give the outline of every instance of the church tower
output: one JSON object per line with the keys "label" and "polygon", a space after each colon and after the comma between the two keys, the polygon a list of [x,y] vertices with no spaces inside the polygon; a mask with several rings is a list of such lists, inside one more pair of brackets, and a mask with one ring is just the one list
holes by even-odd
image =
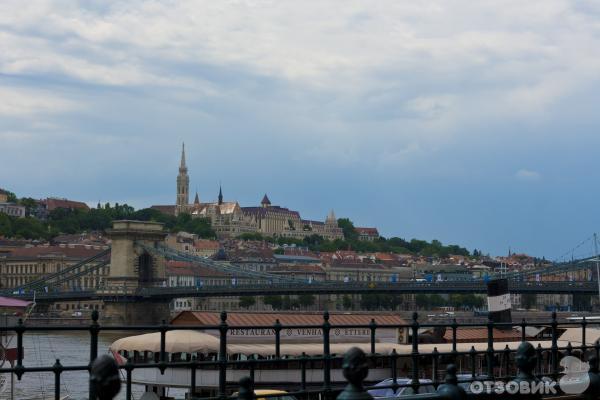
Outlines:
{"label": "church tower", "polygon": [[188,207],[189,201],[189,177],[187,172],[187,168],[185,160],[185,145],[183,144],[182,148],[181,163],[180,161],[179,173],[177,177],[177,196],[175,214],[177,215],[182,212],[186,212]]}
{"label": "church tower", "polygon": [[338,226],[337,219],[333,210],[333,208],[328,215],[325,223],[328,225]]}

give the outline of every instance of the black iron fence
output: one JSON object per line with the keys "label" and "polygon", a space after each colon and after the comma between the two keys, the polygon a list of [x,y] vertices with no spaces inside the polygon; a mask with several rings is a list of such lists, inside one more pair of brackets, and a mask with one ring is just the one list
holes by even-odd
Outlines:
{"label": "black iron fence", "polygon": [[[349,325],[331,324],[328,312],[323,313],[323,323],[316,325],[283,325],[277,320],[273,325],[229,326],[226,312],[221,313],[221,323],[211,326],[201,326],[202,330],[218,332],[219,348],[215,358],[190,355],[178,358],[166,351],[166,332],[178,330],[198,330],[198,326],[171,325],[119,326],[101,326],[98,322],[98,312],[94,310],[89,326],[28,326],[20,320],[15,326],[0,326],[0,333],[13,332],[16,336],[16,357],[12,365],[0,369],[0,373],[14,373],[19,380],[26,374],[36,372],[49,372],[54,374],[54,399],[61,399],[61,374],[70,371],[88,371],[90,375],[89,399],[110,398],[119,380],[119,369],[123,374],[125,397],[132,400],[133,371],[153,368],[163,374],[168,369],[177,369],[189,375],[189,392],[192,398],[223,400],[231,397],[235,391],[240,398],[252,398],[256,371],[268,368],[285,369],[292,365],[299,375],[297,384],[290,384],[287,394],[306,399],[317,397],[322,399],[343,398],[369,398],[368,391],[379,395],[383,389],[390,389],[384,396],[413,393],[419,398],[454,398],[465,395],[465,389],[472,396],[489,392],[499,394],[495,385],[484,385],[486,391],[474,392],[469,384],[473,382],[557,382],[561,375],[560,361],[567,355],[589,363],[589,371],[578,371],[588,383],[582,395],[592,399],[600,395],[600,377],[598,373],[598,361],[600,354],[599,330],[590,327],[600,322],[583,320],[558,322],[556,313],[552,313],[547,323],[521,321],[509,323],[492,322],[459,324],[454,320],[447,324],[420,323],[416,312],[407,324],[377,324],[374,319],[367,325]],[[25,366],[23,340],[27,333],[41,331],[84,331],[89,333],[89,363],[85,365],[64,366],[58,358],[53,366]],[[126,361],[118,365],[104,356],[98,358],[98,340],[99,332],[160,332],[160,350],[150,358],[141,359],[134,354],[124,354]],[[274,333],[273,354],[266,357],[237,358],[228,353],[228,338],[232,329],[268,329]],[[293,356],[282,354],[282,333],[289,329],[318,329],[322,336],[322,354]],[[369,352],[354,347],[343,354],[332,352],[331,332],[335,329],[361,329],[370,331]],[[408,351],[400,353],[394,349],[386,354],[378,352],[377,333],[378,329],[397,329],[407,332]],[[197,382],[197,371],[217,371],[218,381],[213,394],[201,395]],[[478,329],[486,336],[484,349],[474,344],[467,351],[458,336],[462,330]],[[519,328],[518,347],[506,345],[500,349],[496,343],[506,339],[495,338],[499,329],[514,332],[514,327]],[[448,341],[438,338],[424,348],[422,331],[425,327],[433,330],[444,328],[450,333]],[[368,368],[385,369],[388,380],[375,386],[364,386]],[[537,347],[528,342],[527,327],[542,327],[549,331],[546,340],[537,340]],[[559,341],[560,333],[566,328],[575,328],[580,333],[575,343]],[[227,378],[236,369],[248,372],[248,377],[239,383]],[[307,371],[322,370],[322,379],[317,383],[307,380]],[[341,371],[349,383],[344,390],[345,383],[332,380],[332,371]],[[457,363],[463,363],[468,373],[457,376]],[[399,367],[403,363],[409,366],[404,377]],[[422,394],[424,386],[434,388],[427,394]],[[556,386],[557,395],[565,392],[563,388]],[[448,348],[439,352],[438,346]]]}

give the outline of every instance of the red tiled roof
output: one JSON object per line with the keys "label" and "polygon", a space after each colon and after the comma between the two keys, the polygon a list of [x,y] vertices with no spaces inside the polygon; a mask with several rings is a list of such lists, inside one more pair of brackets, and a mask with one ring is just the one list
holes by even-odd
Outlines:
{"label": "red tiled roof", "polygon": [[[457,342],[470,342],[487,341],[488,335],[487,328],[457,328]],[[502,330],[494,328],[493,331],[493,336],[494,340],[506,341],[521,340],[521,333],[515,329],[511,330]],[[443,338],[447,341],[452,341],[452,330],[446,330]]]}
{"label": "red tiled roof", "polygon": [[63,257],[75,259],[85,259],[94,256],[105,249],[94,249],[91,245],[89,249],[85,246],[75,246],[71,247],[53,246],[39,246],[37,247],[29,247],[15,248],[6,254],[7,259],[24,259],[46,257]]}
{"label": "red tiled roof", "polygon": [[218,241],[206,240],[197,240],[194,244],[194,248],[201,250],[218,250],[220,245]]}
{"label": "red tiled roof", "polygon": [[300,219],[300,215],[299,212],[278,206],[271,206],[267,207],[242,207],[241,209],[243,213],[249,215],[257,217],[264,218],[267,213],[273,213],[282,214],[288,217],[292,217]]}
{"label": "red tiled roof", "polygon": [[355,231],[360,234],[371,235],[379,235],[377,228],[363,227],[355,227]]}
{"label": "red tiled roof", "polygon": [[332,263],[331,262],[330,267],[334,269],[352,268],[361,269],[361,268],[368,269],[389,269],[388,267],[381,264],[372,263],[354,262],[340,261],[336,261]]}
{"label": "red tiled roof", "polygon": [[[295,312],[285,313],[279,312],[269,313],[239,312],[230,312],[227,317],[227,325],[232,326],[265,325],[272,325],[278,319],[282,325],[319,325],[324,322],[322,313],[301,313]],[[330,313],[330,317],[329,322],[333,325],[365,325],[370,323],[373,318],[378,325],[391,324],[404,324],[407,322],[395,314],[376,314],[372,313],[356,314],[344,314]],[[220,313],[216,312],[203,312],[183,311],[170,322],[175,325],[218,325],[220,322]]]}
{"label": "red tiled roof", "polygon": [[385,253],[377,252],[375,255],[376,259],[383,261],[394,261],[395,259],[393,255],[389,253]]}
{"label": "red tiled roof", "polygon": [[50,211],[54,210],[58,208],[73,209],[90,210],[86,203],[64,199],[48,198],[42,202],[46,205],[47,210]]}
{"label": "red tiled roof", "polygon": [[150,208],[161,212],[168,215],[174,215],[175,213],[176,206],[174,205],[152,205]]}

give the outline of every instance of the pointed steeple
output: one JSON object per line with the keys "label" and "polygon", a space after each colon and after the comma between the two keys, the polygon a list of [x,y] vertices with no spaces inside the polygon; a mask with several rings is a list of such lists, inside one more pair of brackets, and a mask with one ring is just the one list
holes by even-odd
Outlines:
{"label": "pointed steeple", "polygon": [[220,184],[219,191],[218,200],[218,204],[221,205],[223,204],[223,198],[221,185]]}
{"label": "pointed steeple", "polygon": [[271,203],[267,195],[268,194],[265,194],[261,202],[262,207],[265,208],[271,205]]}
{"label": "pointed steeple", "polygon": [[195,205],[199,205],[200,204],[198,192],[196,191],[194,202]]}
{"label": "pointed steeple", "polygon": [[188,171],[185,160],[185,146],[183,143],[182,147],[181,160],[179,169],[179,173],[177,177],[177,194],[176,207],[175,214],[177,215],[182,212],[186,212],[189,205],[189,180]]}
{"label": "pointed steeple", "polygon": [[187,170],[186,162],[185,157],[185,143],[183,143],[182,146],[182,151],[180,165],[180,170]]}
{"label": "pointed steeple", "polygon": [[336,223],[337,225],[337,219],[336,217],[333,209],[332,208],[326,219],[326,222],[331,223]]}

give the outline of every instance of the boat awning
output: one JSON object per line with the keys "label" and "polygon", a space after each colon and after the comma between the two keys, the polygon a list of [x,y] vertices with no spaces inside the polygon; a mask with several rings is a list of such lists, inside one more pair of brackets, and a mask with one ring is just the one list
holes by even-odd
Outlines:
{"label": "boat awning", "polygon": [[[197,331],[191,330],[176,330],[172,331],[167,331],[165,335],[165,351],[169,353],[193,353],[197,352],[204,353],[215,353],[219,351],[219,339],[211,335]],[[156,332],[123,338],[111,343],[110,350],[114,352],[123,351],[135,351],[142,352],[146,351],[155,352],[160,352],[161,342],[161,332]]]}
{"label": "boat awning", "polygon": [[[219,338],[202,332],[191,330],[177,330],[166,332],[165,352],[170,353],[202,353],[206,354],[219,352]],[[124,351],[153,352],[160,352],[160,332],[122,338],[116,341],[110,346],[110,350],[114,352]],[[275,344],[265,343],[248,343],[246,344],[227,344],[227,353],[231,355],[238,354],[247,356],[258,355],[264,357],[275,356]],[[315,356],[323,354],[323,345],[318,343],[305,343],[303,344],[281,344],[279,353],[283,356],[297,357],[303,354],[307,356]],[[398,355],[410,355],[412,351],[412,346],[385,342],[375,343],[376,354],[389,355],[395,350]],[[352,347],[359,347],[368,354],[370,351],[370,343],[330,343],[330,354],[342,355]],[[438,352],[450,352],[452,348],[452,343],[440,343],[436,344],[418,344],[419,352],[424,355],[431,354],[436,347]],[[477,352],[487,351],[487,343],[479,342],[475,343],[457,343],[457,352],[468,352],[473,347]],[[507,347],[514,351],[522,343],[519,341],[512,341],[508,342],[494,342],[494,349],[499,352]],[[544,349],[549,349],[552,341],[543,340],[529,342],[536,347],[540,344]],[[567,346],[568,341],[558,340],[558,347]]]}

